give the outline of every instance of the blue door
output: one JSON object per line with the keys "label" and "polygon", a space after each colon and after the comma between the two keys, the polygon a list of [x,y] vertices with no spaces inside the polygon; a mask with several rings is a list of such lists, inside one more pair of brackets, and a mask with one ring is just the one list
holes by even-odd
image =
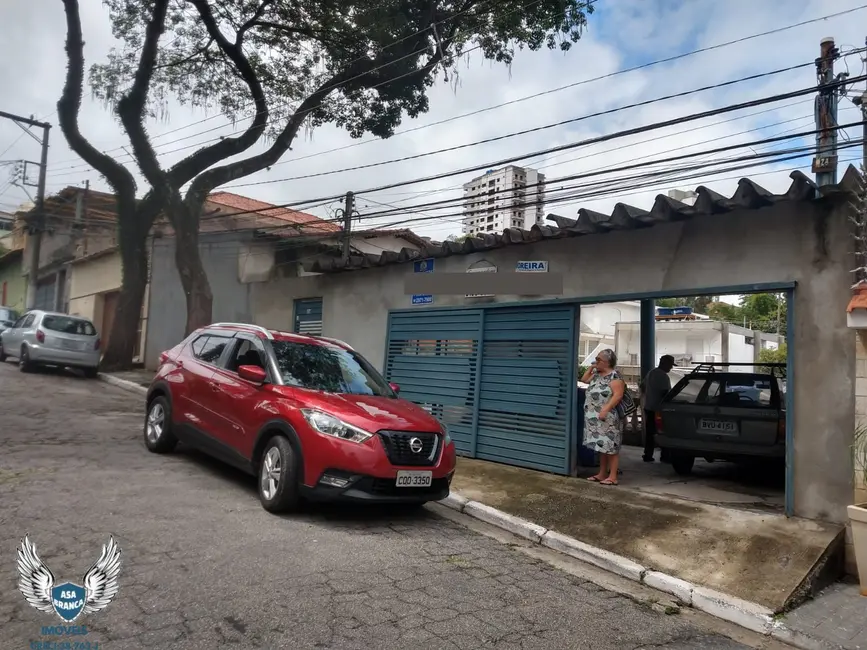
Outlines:
{"label": "blue door", "polygon": [[572,412],[576,391],[574,337],[576,311],[574,306],[554,307],[539,307],[489,309],[485,315],[480,378],[480,392],[477,437],[475,454],[477,458],[563,474],[569,474],[570,448],[572,444]]}
{"label": "blue door", "polygon": [[385,371],[387,379],[399,385],[401,397],[421,405],[448,427],[459,454],[471,455],[473,450],[479,356],[482,316],[481,310],[468,309],[464,310],[393,312],[389,315],[389,324]]}
{"label": "blue door", "polygon": [[294,312],[295,316],[294,323],[294,333],[299,334],[318,336],[322,335],[322,298],[312,298],[295,300]]}
{"label": "blue door", "polygon": [[572,423],[575,394],[575,327],[577,308],[573,306],[502,308],[497,307],[391,312],[389,323],[385,376],[401,386],[401,397],[420,404],[447,425],[460,455],[569,475],[573,440]]}

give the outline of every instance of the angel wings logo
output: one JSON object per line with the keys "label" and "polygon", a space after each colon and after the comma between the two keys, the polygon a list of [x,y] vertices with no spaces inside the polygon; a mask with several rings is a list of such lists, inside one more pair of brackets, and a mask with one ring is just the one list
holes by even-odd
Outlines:
{"label": "angel wings logo", "polygon": [[75,621],[80,615],[96,613],[108,606],[116,595],[119,589],[118,580],[121,564],[120,559],[121,551],[114,538],[110,537],[108,544],[103,545],[100,557],[84,576],[83,585],[67,582],[56,584],[54,575],[38,556],[35,545],[25,536],[18,551],[19,589],[29,604],[40,611],[47,613],[56,613],[66,624]]}

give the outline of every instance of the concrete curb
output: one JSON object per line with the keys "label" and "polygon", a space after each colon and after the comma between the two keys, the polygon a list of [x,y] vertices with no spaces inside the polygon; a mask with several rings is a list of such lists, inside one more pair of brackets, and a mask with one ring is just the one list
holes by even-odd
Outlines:
{"label": "concrete curb", "polygon": [[710,589],[643,566],[632,560],[591,545],[478,502],[469,500],[454,491],[447,498],[439,502],[447,507],[571,557],[673,596],[683,604],[757,633],[774,638],[803,650],[815,650],[828,647],[827,643],[791,629],[775,619],[773,611],[761,605]]}
{"label": "concrete curb", "polygon": [[134,382],[126,380],[104,373],[99,373],[98,378],[102,381],[109,384],[127,391],[143,395],[147,394],[147,389],[144,387]]}
{"label": "concrete curb", "polygon": [[461,512],[536,543],[540,542],[543,536],[547,533],[547,529],[525,520],[508,514],[484,504],[474,501],[468,501]]}

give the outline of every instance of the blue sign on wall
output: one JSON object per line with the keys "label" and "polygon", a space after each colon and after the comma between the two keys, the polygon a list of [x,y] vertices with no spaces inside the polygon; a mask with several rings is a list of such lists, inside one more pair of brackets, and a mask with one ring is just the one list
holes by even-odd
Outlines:
{"label": "blue sign on wall", "polygon": [[412,305],[418,305],[433,304],[433,296],[430,294],[416,294],[412,296]]}
{"label": "blue sign on wall", "polygon": [[419,260],[414,262],[414,273],[429,273],[434,271],[434,259],[427,259],[423,260]]}

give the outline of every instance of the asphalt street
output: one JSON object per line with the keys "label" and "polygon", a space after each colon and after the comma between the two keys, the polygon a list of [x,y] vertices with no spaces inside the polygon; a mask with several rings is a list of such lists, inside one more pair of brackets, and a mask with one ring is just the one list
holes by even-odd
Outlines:
{"label": "asphalt street", "polygon": [[[0,648],[53,648],[113,650],[246,648],[403,649],[604,649],[740,650],[764,644],[744,645],[703,627],[685,615],[665,615],[646,604],[607,590],[428,510],[413,514],[366,508],[311,507],[301,514],[284,517],[269,515],[259,505],[253,480],[189,450],[162,457],[148,453],[142,444],[143,398],[102,383],[57,371],[23,374],[8,361],[0,367]],[[122,549],[121,589],[108,608],[75,621],[87,627],[87,635],[42,636],[42,627],[63,624],[59,617],[31,608],[17,588],[16,549],[26,533],[59,583],[79,583],[112,534]]]}

